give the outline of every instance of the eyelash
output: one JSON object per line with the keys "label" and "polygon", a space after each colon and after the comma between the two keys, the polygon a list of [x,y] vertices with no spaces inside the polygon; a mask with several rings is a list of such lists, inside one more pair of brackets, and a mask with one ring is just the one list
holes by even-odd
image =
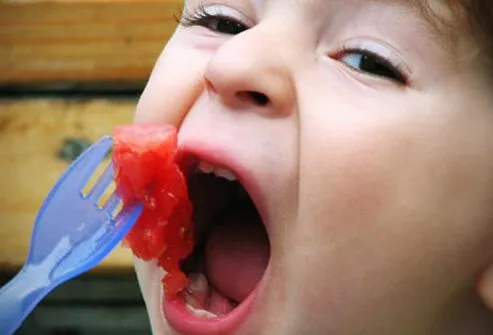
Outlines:
{"label": "eyelash", "polygon": [[[191,9],[185,8],[183,15],[179,18],[178,23],[185,27],[197,26],[201,26],[223,34],[238,34],[250,28],[245,24],[236,19],[230,17],[226,15],[208,13],[202,1],[200,4]],[[214,22],[220,22],[221,20],[224,23],[233,24],[228,28],[234,28],[238,31],[228,32],[221,32],[217,29],[211,28],[211,24]]]}
{"label": "eyelash", "polygon": [[[233,35],[241,33],[249,28],[245,23],[226,15],[216,14],[212,14],[207,11],[202,1],[200,4],[191,9],[185,8],[182,15],[178,20],[179,24],[185,27],[200,26],[222,34],[228,34]],[[386,75],[370,73],[371,72],[358,69],[353,66],[343,62],[346,66],[354,71],[367,75],[377,77],[382,77],[404,86],[408,84],[408,79],[402,67],[374,52],[361,48],[353,48],[341,47],[335,58],[340,61],[345,56],[352,54],[358,54],[367,59],[373,59],[375,64],[384,68]],[[217,24],[222,22],[227,24],[227,28],[231,28],[234,30],[228,32],[220,31],[220,29],[211,27],[215,23]]]}
{"label": "eyelash", "polygon": [[383,77],[387,79],[395,82],[400,85],[406,85],[409,83],[409,79],[405,71],[402,66],[391,61],[375,52],[368,50],[364,48],[354,48],[342,47],[338,53],[336,53],[335,59],[340,61],[345,56],[352,54],[357,54],[364,58],[365,57],[368,59],[372,59],[374,63],[384,68],[389,75],[376,74],[366,71],[358,69],[351,65],[344,62],[343,61],[344,65],[357,72],[377,77]]}

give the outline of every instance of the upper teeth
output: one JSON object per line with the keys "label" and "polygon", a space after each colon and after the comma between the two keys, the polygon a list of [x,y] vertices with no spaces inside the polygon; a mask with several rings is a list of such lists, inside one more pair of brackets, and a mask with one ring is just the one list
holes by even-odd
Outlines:
{"label": "upper teeth", "polygon": [[237,179],[235,175],[231,170],[224,168],[217,167],[209,163],[205,162],[200,162],[198,169],[202,172],[205,173],[212,173],[218,177],[221,177],[230,181],[234,181]]}

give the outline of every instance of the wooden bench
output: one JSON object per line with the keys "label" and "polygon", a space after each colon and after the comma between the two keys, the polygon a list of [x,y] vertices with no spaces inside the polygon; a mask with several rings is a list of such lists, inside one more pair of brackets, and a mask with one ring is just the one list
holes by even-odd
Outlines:
{"label": "wooden bench", "polygon": [[[99,1],[95,0],[73,1],[14,1],[0,0],[0,249],[0,270],[18,270],[26,258],[34,219],[46,195],[69,163],[60,153],[68,141],[93,141],[105,134],[110,134],[115,125],[131,122],[137,98],[143,87],[159,54],[176,26],[175,16],[180,13],[182,0],[117,0]],[[128,249],[118,248],[93,271],[127,271],[131,269],[131,255]]]}
{"label": "wooden bench", "polygon": [[[0,282],[0,286],[20,269],[26,259],[34,219],[46,195],[77,153],[92,141],[105,134],[110,134],[114,125],[131,123],[137,100],[163,47],[176,27],[175,15],[180,13],[183,0],[78,0],[41,1],[37,0],[0,0]],[[57,334],[98,335],[150,334],[149,322],[133,270],[130,250],[119,247],[94,270],[58,287],[36,308],[16,334],[50,335]]]}
{"label": "wooden bench", "polygon": [[68,88],[76,89],[81,87],[101,85],[108,90],[117,87],[142,88],[159,53],[176,26],[175,16],[180,14],[182,0],[77,0],[41,1],[9,0],[0,0],[0,87],[7,88],[12,86],[32,88],[36,86],[46,90]]}

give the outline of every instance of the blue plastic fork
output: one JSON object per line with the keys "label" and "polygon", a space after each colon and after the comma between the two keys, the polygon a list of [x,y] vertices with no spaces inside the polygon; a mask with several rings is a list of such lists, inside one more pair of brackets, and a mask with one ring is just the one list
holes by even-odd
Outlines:
{"label": "blue plastic fork", "polygon": [[113,169],[111,163],[107,167],[87,195],[83,195],[83,189],[112,146],[112,139],[106,135],[89,148],[75,160],[52,189],[41,208],[35,221],[29,253],[25,264],[19,273],[0,290],[0,335],[12,335],[41,300],[57,286],[89,270],[101,262],[119,243],[129,231],[141,213],[143,207],[139,204],[129,208],[125,208],[116,215],[114,214],[121,201],[114,191],[103,206],[99,206],[98,202],[113,180]]}

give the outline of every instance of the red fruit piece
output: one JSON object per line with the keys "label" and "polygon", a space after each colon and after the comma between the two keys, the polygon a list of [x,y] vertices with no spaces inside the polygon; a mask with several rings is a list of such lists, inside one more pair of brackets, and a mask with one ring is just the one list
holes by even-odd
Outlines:
{"label": "red fruit piece", "polygon": [[191,253],[193,248],[192,219],[192,205],[189,198],[185,177],[177,163],[177,131],[175,127],[168,125],[130,125],[115,128],[113,136],[114,143],[112,156],[115,172],[116,192],[122,197],[124,206],[139,202],[144,204],[143,212],[132,229],[123,241],[124,245],[130,247],[135,255],[144,260],[158,259],[158,263],[167,273],[163,279],[164,290],[169,299],[179,292],[186,286],[187,280],[185,274],[180,270],[179,262]]}

